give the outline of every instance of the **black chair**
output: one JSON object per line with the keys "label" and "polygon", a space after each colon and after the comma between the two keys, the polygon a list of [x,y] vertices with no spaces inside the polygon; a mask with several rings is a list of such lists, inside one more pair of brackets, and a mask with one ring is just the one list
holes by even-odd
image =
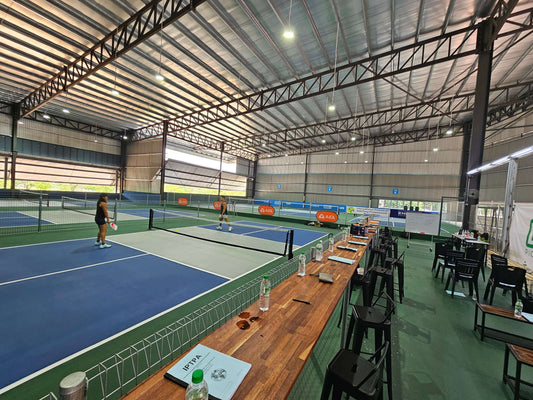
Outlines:
{"label": "black chair", "polygon": [[439,262],[435,276],[437,278],[442,267],[442,273],[441,282],[445,281],[444,280],[444,276],[446,268],[447,269],[453,269],[455,265],[456,260],[462,258],[464,258],[465,253],[460,251],[450,250],[446,253],[444,260]]}
{"label": "black chair", "polygon": [[450,242],[436,242],[435,244],[434,257],[432,269],[432,271],[434,271],[437,265],[438,260],[439,261],[444,261],[445,256],[447,252],[453,250],[453,244]]}
{"label": "black chair", "polygon": [[[501,288],[512,292],[512,306],[513,308],[518,297],[522,297],[522,288],[525,286],[526,280],[525,276],[527,271],[523,268],[510,266],[497,262],[492,261],[492,273],[487,285],[484,296],[484,300],[486,301],[490,290],[490,295],[489,304],[492,305],[496,288]],[[527,285],[526,287],[526,297],[527,295]]]}
{"label": "black chair", "polygon": [[483,279],[484,281],[485,279],[485,275],[484,270],[485,262],[486,250],[485,246],[481,245],[482,246],[473,245],[475,246],[470,246],[465,249],[465,257],[466,259],[475,260],[479,263],[480,269]]}
{"label": "black chair", "polygon": [[353,352],[347,349],[341,349],[329,364],[327,368],[320,400],[328,400],[332,387],[333,389],[333,400],[340,400],[343,392],[358,400],[365,400],[382,399],[383,383],[383,364],[386,356],[390,351],[389,346],[389,342],[385,342],[368,360]]}
{"label": "black chair", "polygon": [[462,259],[458,258],[460,259],[456,259],[455,267],[451,270],[448,276],[445,289],[447,290],[449,286],[450,280],[452,281],[451,296],[453,299],[454,295],[455,285],[457,281],[468,282],[469,284],[469,295],[472,296],[472,286],[475,292],[476,298],[479,298],[478,283],[478,279],[480,270],[480,266],[477,260],[466,259]]}
{"label": "black chair", "polygon": [[[348,327],[345,345],[348,349],[350,340],[353,334],[353,342],[352,351],[357,354],[361,354],[361,350],[364,336],[368,329],[374,329],[374,347],[377,352],[382,344],[383,335],[385,338],[385,342],[391,342],[391,316],[395,309],[395,305],[393,299],[385,292],[382,291],[372,306],[366,306],[356,305],[352,307],[352,313]],[[392,362],[391,351],[389,347],[389,352],[386,359],[388,398],[392,400]],[[383,298],[387,300],[384,308],[377,303]]]}

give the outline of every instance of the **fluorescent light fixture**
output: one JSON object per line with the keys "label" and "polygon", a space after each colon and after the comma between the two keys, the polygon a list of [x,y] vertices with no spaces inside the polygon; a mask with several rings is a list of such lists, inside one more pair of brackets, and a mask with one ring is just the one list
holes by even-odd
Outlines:
{"label": "fluorescent light fixture", "polygon": [[359,153],[361,154],[364,154],[364,151],[362,150],[361,149]]}
{"label": "fluorescent light fixture", "polygon": [[293,39],[295,35],[293,30],[289,26],[283,33],[283,37],[287,39]]}
{"label": "fluorescent light fixture", "polygon": [[351,137],[351,141],[355,141],[357,139],[355,137]]}
{"label": "fluorescent light fixture", "polygon": [[21,120],[19,120],[18,123],[20,125],[24,124],[25,123]]}
{"label": "fluorescent light fixture", "polygon": [[111,93],[116,96],[119,95],[119,91],[115,89],[113,89],[112,88]]}
{"label": "fluorescent light fixture", "polygon": [[367,159],[366,161],[365,159],[365,163],[368,163]]}
{"label": "fluorescent light fixture", "polygon": [[453,131],[450,127],[446,132],[447,135],[451,135],[453,132]]}
{"label": "fluorescent light fixture", "polygon": [[62,111],[67,114],[71,112],[66,108],[65,107]]}
{"label": "fluorescent light fixture", "polygon": [[493,167],[505,164],[509,162],[510,158],[510,156],[507,156],[500,158],[489,163],[488,165],[492,167]]}
{"label": "fluorescent light fixture", "polygon": [[288,157],[288,154],[286,152],[285,157]]}
{"label": "fluorescent light fixture", "polygon": [[127,135],[123,135],[122,137],[125,141],[126,139],[127,141],[128,137]]}
{"label": "fluorescent light fixture", "polygon": [[326,140],[324,139],[321,140],[322,143],[326,143]]}
{"label": "fluorescent light fixture", "polygon": [[160,82],[165,80],[165,77],[163,76],[159,73],[155,74],[155,79],[159,81],[160,81]]}
{"label": "fluorescent light fixture", "polygon": [[428,161],[428,159],[425,159],[424,162],[427,163]]}
{"label": "fluorescent light fixture", "polygon": [[509,157],[512,158],[519,158],[529,154],[533,153],[533,146],[532,146],[525,148],[516,152],[511,154]]}
{"label": "fluorescent light fixture", "polygon": [[335,104],[330,104],[328,107],[328,111],[333,112],[337,109],[336,108]]}
{"label": "fluorescent light fixture", "polygon": [[345,159],[344,163],[347,164],[347,161]]}
{"label": "fluorescent light fixture", "polygon": [[435,152],[438,152],[440,150],[438,149],[440,148],[437,147],[433,148],[434,153]]}
{"label": "fluorescent light fixture", "polygon": [[50,115],[49,115],[45,113],[44,115],[43,113],[43,118],[46,119],[50,119]]}
{"label": "fluorescent light fixture", "polygon": [[339,155],[339,152],[337,151],[336,150],[335,155]]}

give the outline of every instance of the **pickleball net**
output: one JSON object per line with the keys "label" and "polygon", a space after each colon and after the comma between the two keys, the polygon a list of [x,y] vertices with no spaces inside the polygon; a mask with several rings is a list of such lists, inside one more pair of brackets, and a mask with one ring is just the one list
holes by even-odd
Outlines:
{"label": "pickleball net", "polygon": [[[61,205],[62,209],[76,212],[89,215],[95,215],[96,211],[96,207],[97,199],[76,198],[65,196],[61,196]],[[113,201],[108,201],[108,215],[111,220],[115,220],[117,208],[117,201],[116,199]]]}
{"label": "pickleball net", "polygon": [[218,219],[211,219],[198,216],[192,213],[159,209],[150,209],[149,229],[157,229],[180,235],[224,245],[240,248],[292,258],[293,252],[294,230],[284,227],[270,225],[248,221],[244,222],[229,222],[232,229],[230,233],[227,222],[222,221],[222,230],[218,230],[219,223]]}

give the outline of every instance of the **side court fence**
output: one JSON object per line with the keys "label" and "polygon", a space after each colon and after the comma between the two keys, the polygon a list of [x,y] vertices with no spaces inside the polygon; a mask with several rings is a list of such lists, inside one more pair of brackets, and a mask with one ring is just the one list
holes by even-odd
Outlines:
{"label": "side court fence", "polygon": [[[43,232],[77,228],[81,224],[94,224],[94,214],[98,193],[60,192],[35,192],[16,190],[0,190],[0,236],[24,233]],[[406,210],[387,208],[375,208],[324,203],[303,202],[271,199],[251,199],[240,197],[227,197],[228,213],[235,215],[273,217],[277,219],[297,220],[306,223],[313,223],[317,221],[317,213],[322,211],[336,213],[336,223],[345,226],[369,217],[380,221],[381,226],[386,226],[402,231],[405,227]],[[166,193],[162,202],[158,193],[125,192],[121,194],[110,194],[108,206],[110,215],[115,222],[148,219],[150,207],[186,208],[190,212],[198,214],[203,210],[216,211],[220,197],[214,195],[185,193]],[[462,199],[454,198],[443,198],[441,202],[440,224],[441,234],[449,235],[458,231],[462,223],[463,211]],[[486,232],[487,218],[478,218],[479,231]],[[491,236],[498,236],[498,225],[492,217]],[[486,213],[488,209],[482,208],[480,212]]]}

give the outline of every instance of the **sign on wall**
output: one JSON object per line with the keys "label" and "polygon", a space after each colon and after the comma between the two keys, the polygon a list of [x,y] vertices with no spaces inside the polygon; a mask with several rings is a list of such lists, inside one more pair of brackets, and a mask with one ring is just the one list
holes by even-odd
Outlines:
{"label": "sign on wall", "polygon": [[510,228],[509,239],[509,259],[524,265],[524,263],[529,270],[533,269],[533,204],[515,204]]}
{"label": "sign on wall", "polygon": [[399,189],[395,188],[396,189],[392,189],[392,194],[394,195],[398,195],[399,193]]}
{"label": "sign on wall", "polygon": [[332,186],[327,186],[327,191],[330,192],[334,189],[333,188]]}
{"label": "sign on wall", "polygon": [[330,211],[318,211],[316,214],[316,218],[318,221],[325,222],[336,222],[338,218],[338,217],[337,213]]}

